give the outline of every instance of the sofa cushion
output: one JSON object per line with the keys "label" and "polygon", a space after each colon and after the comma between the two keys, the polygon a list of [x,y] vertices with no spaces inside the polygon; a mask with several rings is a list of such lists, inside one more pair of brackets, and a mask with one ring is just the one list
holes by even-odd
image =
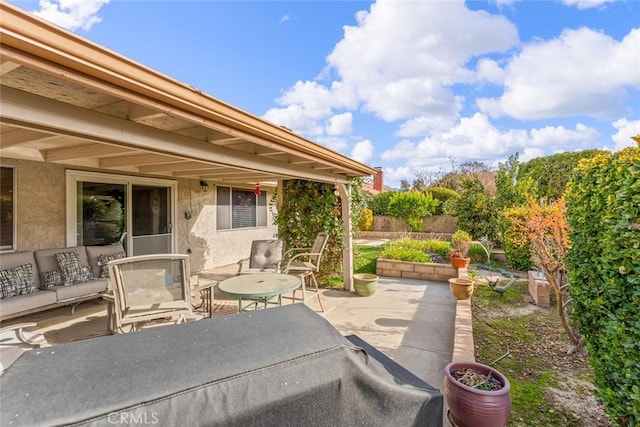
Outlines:
{"label": "sofa cushion", "polygon": [[0,268],[5,269],[31,263],[33,270],[33,274],[32,279],[35,287],[40,287],[40,270],[37,265],[36,259],[33,251],[19,251],[21,252],[5,253],[0,254]]}
{"label": "sofa cushion", "polygon": [[18,295],[18,287],[17,282],[14,277],[10,277],[9,275],[0,273],[0,299],[8,297],[12,297]]}
{"label": "sofa cushion", "polygon": [[108,281],[103,279],[94,279],[87,282],[75,284],[68,286],[58,286],[48,289],[52,291],[55,291],[57,300],[59,302],[86,296],[106,292]]}
{"label": "sofa cushion", "polygon": [[94,277],[93,276],[88,266],[81,266],[77,249],[72,251],[56,252],[56,256],[61,271],[64,285],[68,285],[86,282]]}
{"label": "sofa cushion", "polygon": [[48,306],[55,304],[57,301],[55,293],[48,290],[40,290],[40,291],[33,293],[11,297],[0,300],[0,313],[2,313],[3,318],[13,315],[13,314]]}
{"label": "sofa cushion", "polygon": [[7,296],[13,296],[36,292],[38,289],[33,279],[33,265],[30,263],[12,267],[6,269],[0,270],[0,283],[2,283],[2,288],[7,291]]}
{"label": "sofa cushion", "polygon": [[101,255],[111,255],[119,253],[125,253],[124,247],[120,244],[111,244],[113,245],[93,246],[86,246],[85,248],[88,260],[89,265],[95,278],[101,277],[102,272],[100,263],[99,259]]}

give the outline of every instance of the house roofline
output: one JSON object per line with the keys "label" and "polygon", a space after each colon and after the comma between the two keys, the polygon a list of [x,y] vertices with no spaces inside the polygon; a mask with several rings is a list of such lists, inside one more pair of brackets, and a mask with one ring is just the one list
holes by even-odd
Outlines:
{"label": "house roofline", "polygon": [[355,176],[376,175],[376,169],[359,162],[231,105],[201,91],[64,29],[54,25],[5,2],[0,0],[2,55],[25,66],[28,61],[31,67],[44,60],[48,65],[46,72],[51,73],[53,64],[59,69],[57,77],[72,81],[82,78],[97,81],[102,91],[119,96],[126,90],[142,104],[164,105],[168,113],[184,117],[199,124],[207,126],[211,121],[243,134],[252,137],[338,165],[350,171]]}

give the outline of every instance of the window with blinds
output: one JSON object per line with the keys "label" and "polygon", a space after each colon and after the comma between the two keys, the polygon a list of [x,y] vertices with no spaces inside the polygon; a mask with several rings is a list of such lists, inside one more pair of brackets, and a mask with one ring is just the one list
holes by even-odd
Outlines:
{"label": "window with blinds", "polygon": [[266,192],[262,191],[260,195],[256,196],[253,191],[244,189],[216,186],[217,196],[217,230],[259,227],[263,227],[267,225],[267,215]]}

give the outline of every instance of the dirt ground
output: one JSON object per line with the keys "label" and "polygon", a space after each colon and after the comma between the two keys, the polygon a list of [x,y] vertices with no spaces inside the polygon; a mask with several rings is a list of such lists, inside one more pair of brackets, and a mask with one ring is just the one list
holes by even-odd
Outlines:
{"label": "dirt ground", "polygon": [[567,426],[606,427],[610,425],[602,407],[593,394],[592,373],[585,353],[567,355],[569,342],[560,323],[553,299],[551,308],[536,307],[529,295],[526,282],[519,282],[503,295],[493,292],[487,285],[477,286],[473,300],[474,334],[477,362],[494,366],[506,375],[512,383],[513,412],[508,426]]}

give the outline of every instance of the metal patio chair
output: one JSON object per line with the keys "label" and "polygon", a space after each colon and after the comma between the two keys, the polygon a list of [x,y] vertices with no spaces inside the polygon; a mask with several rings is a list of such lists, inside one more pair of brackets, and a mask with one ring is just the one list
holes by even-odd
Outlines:
{"label": "metal patio chair", "polygon": [[[326,233],[322,232],[317,235],[312,246],[304,248],[292,248],[286,251],[284,256],[285,260],[282,269],[284,273],[301,276],[302,282],[300,289],[302,293],[302,297],[301,301],[306,305],[307,300],[317,297],[321,310],[324,311],[321,300],[316,275],[319,271],[320,264],[324,250],[330,236]],[[293,293],[294,300],[298,288]],[[307,287],[307,280],[309,286],[309,290]],[[308,291],[312,295],[307,295]]]}
{"label": "metal patio chair", "polygon": [[280,272],[280,267],[283,257],[283,250],[284,244],[282,240],[276,239],[252,241],[250,256],[238,261],[238,274],[263,273],[267,272],[276,273]]}
{"label": "metal patio chair", "polygon": [[189,320],[198,320],[201,316],[193,312],[191,296],[192,288],[190,281],[189,255],[173,254],[156,254],[129,257],[115,260],[109,262],[110,278],[114,299],[113,303],[114,327],[116,333],[134,331],[157,325],[183,323]]}

